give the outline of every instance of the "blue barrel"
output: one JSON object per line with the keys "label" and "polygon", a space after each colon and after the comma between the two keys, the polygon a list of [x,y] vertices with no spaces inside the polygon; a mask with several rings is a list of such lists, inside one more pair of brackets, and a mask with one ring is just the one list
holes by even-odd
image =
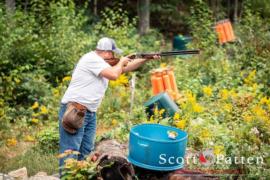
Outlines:
{"label": "blue barrel", "polygon": [[[134,165],[143,168],[152,170],[163,171],[169,171],[179,169],[184,166],[184,158],[186,149],[187,141],[187,133],[177,128],[158,124],[141,124],[135,126],[131,128],[129,140],[129,151],[128,160]],[[177,134],[175,138],[173,139],[168,136],[168,132],[173,132]]]}

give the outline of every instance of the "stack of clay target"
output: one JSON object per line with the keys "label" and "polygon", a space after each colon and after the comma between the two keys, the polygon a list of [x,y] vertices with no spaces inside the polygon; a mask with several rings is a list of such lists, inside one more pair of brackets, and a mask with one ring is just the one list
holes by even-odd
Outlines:
{"label": "stack of clay target", "polygon": [[175,100],[177,99],[178,95],[178,90],[174,73],[174,71],[173,67],[165,67],[167,68],[162,68],[156,69],[151,71],[151,79],[152,89],[153,95],[156,95],[162,92],[167,92],[172,99]]}
{"label": "stack of clay target", "polygon": [[220,44],[225,44],[223,43],[235,41],[236,37],[235,37],[234,33],[230,20],[226,19],[224,20],[222,20],[216,23],[215,27],[216,33],[217,31],[218,39]]}

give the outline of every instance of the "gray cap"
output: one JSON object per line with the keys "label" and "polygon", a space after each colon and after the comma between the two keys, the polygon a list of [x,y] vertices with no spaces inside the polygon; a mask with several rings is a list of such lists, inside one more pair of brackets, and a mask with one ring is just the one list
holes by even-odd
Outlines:
{"label": "gray cap", "polygon": [[116,44],[114,40],[110,38],[105,37],[103,38],[102,38],[98,41],[96,49],[97,48],[99,50],[112,51],[118,54],[121,54],[123,51],[121,49],[117,48]]}

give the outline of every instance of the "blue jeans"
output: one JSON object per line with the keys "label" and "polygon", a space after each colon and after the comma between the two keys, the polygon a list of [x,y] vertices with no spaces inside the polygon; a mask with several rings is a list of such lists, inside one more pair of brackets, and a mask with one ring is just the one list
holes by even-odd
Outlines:
{"label": "blue jeans", "polygon": [[75,151],[77,151],[81,154],[77,155],[70,155],[63,158],[59,159],[60,175],[61,177],[61,167],[63,167],[65,159],[69,158],[73,158],[78,160],[82,160],[94,149],[94,145],[96,129],[96,113],[94,112],[87,111],[85,115],[84,121],[84,125],[75,133],[77,134],[71,134],[63,129],[61,121],[67,106],[66,104],[61,104],[61,107],[59,113],[59,123],[60,143],[60,153],[63,153],[64,151],[69,149]]}

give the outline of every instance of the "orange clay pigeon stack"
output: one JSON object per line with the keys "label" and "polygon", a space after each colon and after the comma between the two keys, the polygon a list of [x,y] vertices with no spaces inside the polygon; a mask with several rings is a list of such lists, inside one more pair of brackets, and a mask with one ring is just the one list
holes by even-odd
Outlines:
{"label": "orange clay pigeon stack", "polygon": [[225,44],[223,43],[235,41],[236,37],[235,37],[234,33],[230,20],[226,19],[227,20],[223,20],[216,23],[215,28],[218,38],[220,44]]}
{"label": "orange clay pigeon stack", "polygon": [[151,71],[151,77],[152,91],[153,95],[156,95],[162,92],[167,92],[171,98],[171,99],[176,100],[178,97],[178,90],[174,74],[173,68],[171,67],[167,67],[165,68],[161,68]]}

